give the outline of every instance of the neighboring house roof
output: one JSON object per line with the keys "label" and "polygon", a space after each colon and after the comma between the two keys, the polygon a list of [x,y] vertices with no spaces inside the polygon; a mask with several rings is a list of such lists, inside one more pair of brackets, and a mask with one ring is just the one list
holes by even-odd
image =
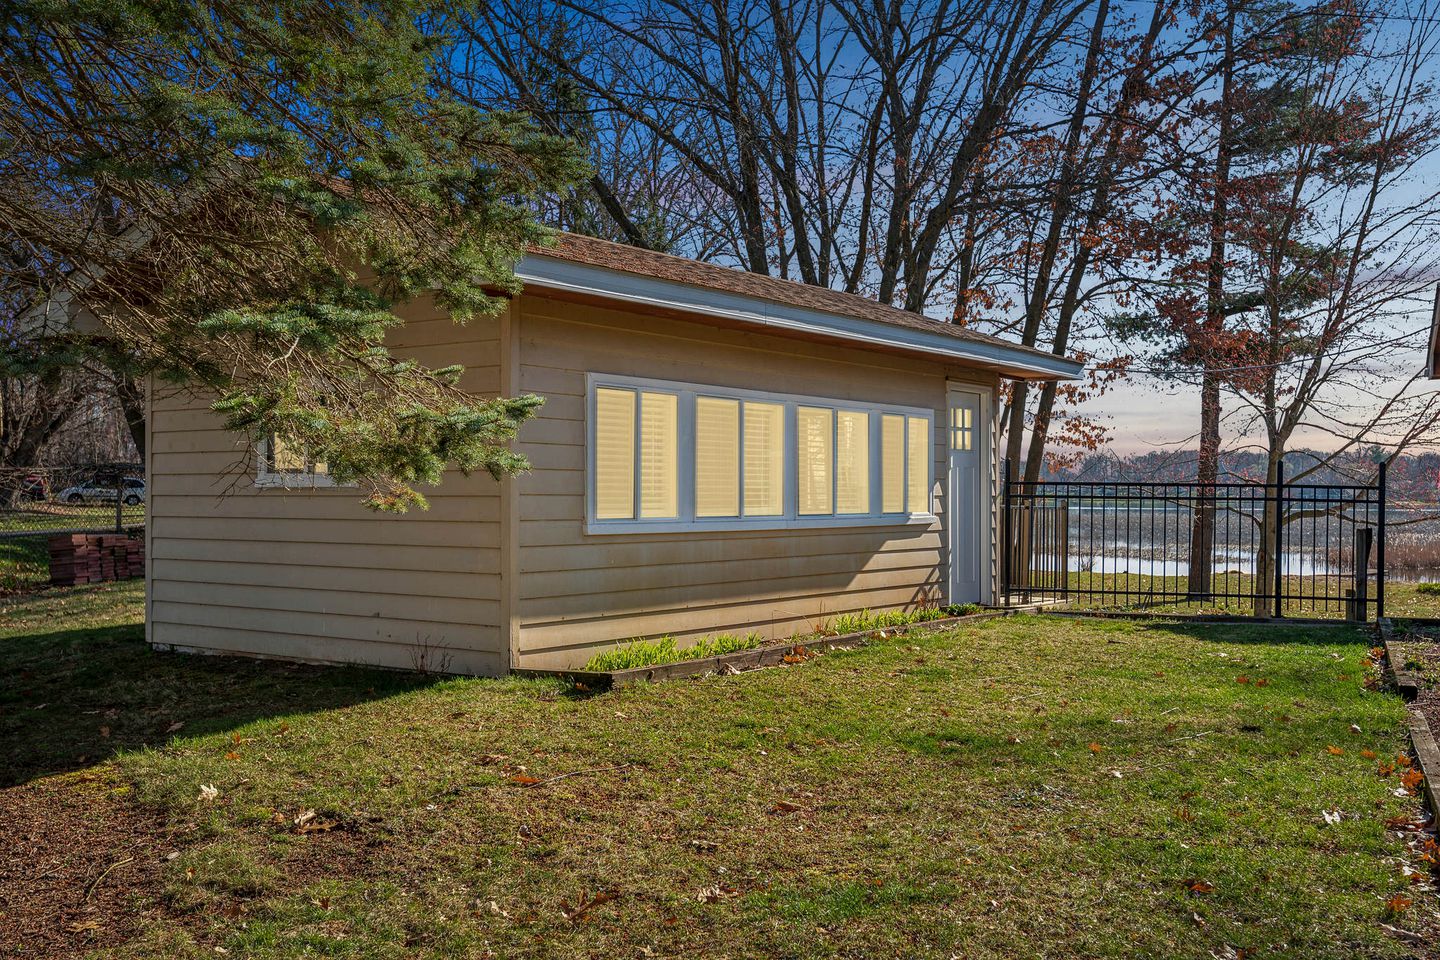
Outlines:
{"label": "neighboring house roof", "polygon": [[1425,372],[1429,380],[1440,380],[1440,284],[1437,284],[1435,304],[1432,319],[1432,325],[1427,357],[1427,367]]}
{"label": "neighboring house roof", "polygon": [[719,266],[590,237],[561,232],[554,246],[532,248],[515,270],[526,286],[569,295],[622,301],[826,338],[860,342],[872,347],[964,361],[1020,379],[1075,379],[1083,373],[1083,362],[885,305],[867,297]]}

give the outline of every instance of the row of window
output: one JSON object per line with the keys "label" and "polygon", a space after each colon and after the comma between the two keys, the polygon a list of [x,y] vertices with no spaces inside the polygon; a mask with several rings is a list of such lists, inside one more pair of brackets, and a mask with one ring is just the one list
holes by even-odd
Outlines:
{"label": "row of window", "polygon": [[646,521],[770,520],[905,516],[930,513],[932,420],[927,411],[746,394],[710,388],[677,388],[597,382],[591,386],[591,520],[599,525]]}

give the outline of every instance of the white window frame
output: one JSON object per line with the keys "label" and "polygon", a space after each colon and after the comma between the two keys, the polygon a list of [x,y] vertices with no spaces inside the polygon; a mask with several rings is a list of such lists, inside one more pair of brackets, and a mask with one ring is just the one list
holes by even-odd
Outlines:
{"label": "white window frame", "polygon": [[307,469],[303,471],[273,471],[267,468],[270,461],[270,437],[266,436],[255,444],[256,464],[257,462],[255,483],[257,487],[265,489],[277,489],[298,490],[324,488],[353,487],[355,484],[339,484],[327,474],[316,474],[313,469],[313,462],[307,458]]}
{"label": "white window frame", "polygon": [[[584,479],[585,493],[584,531],[590,535],[892,526],[931,525],[938,519],[933,512],[936,452],[934,408],[770,392],[591,372],[586,374]],[[668,519],[597,519],[595,514],[596,390],[603,387],[627,390],[671,393],[678,396],[677,449],[678,517]],[[783,513],[778,516],[699,518],[695,517],[695,396],[711,397],[776,404],[784,407],[783,486]],[[869,413],[870,448],[869,467],[870,513],[811,516],[798,514],[798,489],[796,408],[800,406],[826,407],[834,411]],[[880,447],[880,414],[896,414],[928,421],[930,437],[926,484],[930,508],[923,512],[882,513],[882,457]],[[838,472],[831,463],[832,509],[837,505]],[[740,510],[744,509],[743,474],[743,414],[740,454],[741,483]],[[638,491],[641,482],[637,447],[634,483]],[[905,456],[905,488],[908,492],[909,456]],[[833,416],[832,430],[838,429],[839,416]]]}

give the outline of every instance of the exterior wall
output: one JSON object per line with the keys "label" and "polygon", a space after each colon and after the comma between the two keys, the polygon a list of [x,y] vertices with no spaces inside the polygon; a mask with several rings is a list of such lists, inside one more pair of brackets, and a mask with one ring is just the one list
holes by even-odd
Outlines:
{"label": "exterior wall", "polygon": [[[501,487],[487,476],[448,475],[441,487],[425,491],[432,509],[394,517],[367,511],[356,488],[259,489],[254,484],[256,461],[244,440],[222,430],[204,398],[152,391],[149,419],[147,622],[150,642],[165,647],[497,675],[509,669],[508,633],[502,611]],[[458,362],[468,367],[464,387],[483,395],[496,395],[501,387],[501,334],[506,318],[478,319],[461,328],[424,301],[403,309],[407,322],[391,345],[395,352],[435,367]]]}
{"label": "exterior wall", "polygon": [[[757,630],[771,637],[787,636],[845,612],[943,600],[947,591],[943,518],[947,451],[946,380],[970,380],[993,391],[995,377],[941,364],[591,306],[526,294],[511,309],[518,350],[516,392],[534,392],[548,398],[537,418],[521,428],[518,448],[532,461],[534,471],[514,481],[515,567],[512,633],[515,667],[546,669],[577,666],[608,643],[643,636],[697,637],[718,632]],[[938,520],[927,524],[729,532],[585,534],[585,375],[590,372],[931,408],[934,412],[935,498]]]}

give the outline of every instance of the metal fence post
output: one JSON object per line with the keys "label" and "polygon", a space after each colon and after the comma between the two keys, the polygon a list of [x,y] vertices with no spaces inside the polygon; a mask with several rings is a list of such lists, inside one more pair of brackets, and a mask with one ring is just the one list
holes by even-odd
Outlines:
{"label": "metal fence post", "polygon": [[1376,607],[1378,621],[1384,619],[1385,579],[1386,512],[1387,484],[1387,462],[1381,461],[1378,466],[1378,521]]}
{"label": "metal fence post", "polygon": [[1273,577],[1275,594],[1274,607],[1274,617],[1283,619],[1283,556],[1282,552],[1283,540],[1283,512],[1284,468],[1283,459],[1277,464],[1274,506],[1274,521],[1275,527],[1273,553],[1273,562],[1274,566]]}
{"label": "metal fence post", "polygon": [[116,534],[123,533],[123,508],[124,486],[121,475],[118,472],[114,479],[115,495],[115,530]]}
{"label": "metal fence post", "polygon": [[1003,478],[1001,532],[1001,547],[1002,551],[1001,566],[1003,606],[1011,606],[1011,575],[1013,524],[1011,505],[1011,488],[1012,464],[1010,458],[1005,458],[1003,466]]}

